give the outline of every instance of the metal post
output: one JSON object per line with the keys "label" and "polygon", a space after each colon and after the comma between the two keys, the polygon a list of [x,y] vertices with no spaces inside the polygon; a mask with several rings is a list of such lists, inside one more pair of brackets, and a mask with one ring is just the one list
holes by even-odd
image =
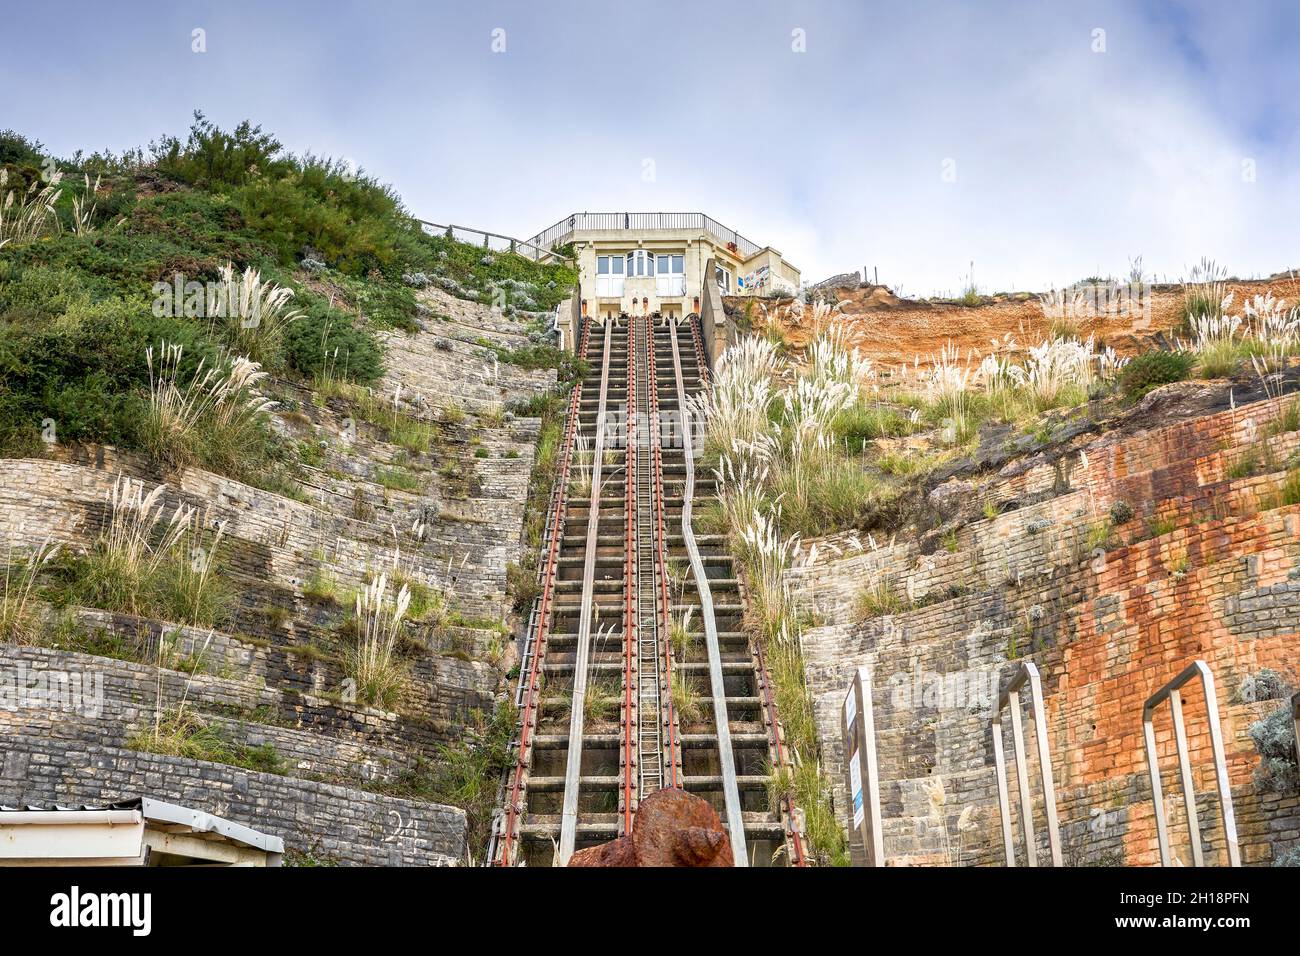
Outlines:
{"label": "metal post", "polygon": [[1291,701],[1295,740],[1297,755],[1297,763],[1300,767],[1300,691],[1292,697]]}
{"label": "metal post", "polygon": [[[1170,700],[1181,782],[1188,819],[1189,832],[1194,866],[1204,866],[1194,789],[1183,718],[1180,689],[1199,674],[1204,694],[1217,786],[1224,826],[1229,866],[1237,867],[1241,865],[1231,794],[1212,672],[1203,660],[1196,660],[1146,701],[1143,710],[1143,725],[1149,777],[1151,782],[1161,866],[1169,866],[1171,862],[1153,720],[1154,710],[1166,699]],[[1300,707],[1294,700],[1293,707]]]}
{"label": "metal post", "polygon": [[991,721],[999,806],[1005,858],[1008,866],[1015,866],[1015,853],[1006,776],[1006,764],[1002,741],[1002,712],[1010,706],[1018,786],[1020,794],[1022,828],[1025,839],[1027,866],[1037,867],[1036,840],[1033,825],[1033,811],[1023,734],[1019,691],[1028,682],[1030,690],[1030,703],[1033,714],[1052,866],[1063,867],[1056,804],[1056,797],[1039,672],[1033,662],[1024,662],[1000,697],[997,711]]}
{"label": "metal post", "polygon": [[[602,359],[602,370],[592,463],[592,476],[584,560],[583,588],[579,612],[571,705],[569,737],[561,818],[561,833],[558,851],[561,865],[567,865],[575,849],[584,723],[584,707],[589,673],[594,573],[601,497],[602,493],[605,439],[609,426],[606,421],[606,404],[609,386],[609,361],[613,323],[606,323]],[[580,408],[574,412],[580,417]]]}
{"label": "metal post", "polygon": [[[749,866],[742,808],[735,773],[735,763],[726,700],[726,690],[711,590],[693,530],[693,504],[695,492],[695,468],[693,442],[688,438],[684,443],[685,480],[681,518],[682,533],[699,599],[709,668],[710,685],[724,796],[724,807],[735,867]],[[680,357],[675,352],[675,368],[678,408],[686,415],[687,399],[680,368]],[[705,373],[702,353],[700,353],[701,375]],[[677,350],[675,333],[672,346]]]}
{"label": "metal post", "polygon": [[873,707],[872,676],[869,666],[857,668],[844,700],[842,728],[852,838],[850,844],[852,863],[856,866],[883,866],[885,862]]}

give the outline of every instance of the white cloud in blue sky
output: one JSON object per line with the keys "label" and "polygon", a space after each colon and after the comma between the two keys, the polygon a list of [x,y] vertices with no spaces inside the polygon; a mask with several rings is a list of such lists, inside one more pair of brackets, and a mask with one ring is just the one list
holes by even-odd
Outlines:
{"label": "white cloud in blue sky", "polygon": [[[1244,276],[1300,266],[1299,57],[1300,5],[1293,2],[1107,3],[768,2],[542,3],[211,3],[61,4],[57,29],[50,30],[50,8],[29,4],[7,10],[1,126],[13,126],[62,155],[79,148],[124,148],[184,130],[195,108],[224,126],[250,117],[293,149],[348,158],[396,187],[414,214],[526,237],[575,210],[703,210],[757,242],[778,246],[810,279],[866,265],[910,294],[956,289],[970,264],[985,290],[1046,287],[1090,275],[1124,272],[1129,255],[1143,254],[1148,269],[1174,278],[1205,254]],[[190,52],[194,28],[206,30],[207,53]],[[491,52],[495,28],[505,29],[506,53]],[[791,51],[794,29],[806,34],[806,53]],[[1092,52],[1096,29],[1105,30],[1105,53]],[[956,181],[942,178],[945,159],[955,163]],[[642,179],[646,159],[654,161],[655,181]],[[1249,159],[1256,179],[1242,179]]]}

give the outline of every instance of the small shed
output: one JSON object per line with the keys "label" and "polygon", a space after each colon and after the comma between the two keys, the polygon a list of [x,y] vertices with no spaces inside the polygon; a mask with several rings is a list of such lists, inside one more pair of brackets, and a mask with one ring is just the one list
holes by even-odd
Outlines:
{"label": "small shed", "polygon": [[0,866],[280,866],[283,852],[283,840],[202,811],[143,797],[138,797],[102,805],[0,807]]}

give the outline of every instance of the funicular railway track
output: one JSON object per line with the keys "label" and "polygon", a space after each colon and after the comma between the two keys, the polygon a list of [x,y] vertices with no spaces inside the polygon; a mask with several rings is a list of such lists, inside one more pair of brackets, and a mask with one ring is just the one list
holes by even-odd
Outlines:
{"label": "funicular railway track", "polygon": [[516,761],[506,774],[487,861],[494,865],[545,866],[567,861],[574,850],[607,841],[631,828],[639,801],[661,787],[680,787],[710,800],[729,832],[737,865],[804,864],[801,840],[791,829],[792,805],[769,806],[768,785],[772,769],[786,760],[773,698],[760,660],[743,630],[740,589],[724,536],[692,533],[689,500],[710,497],[713,482],[698,475],[684,424],[688,398],[705,386],[706,372],[694,324],[641,316],[584,322],[578,345],[590,368],[571,399],[540,573],[542,588],[521,644]]}

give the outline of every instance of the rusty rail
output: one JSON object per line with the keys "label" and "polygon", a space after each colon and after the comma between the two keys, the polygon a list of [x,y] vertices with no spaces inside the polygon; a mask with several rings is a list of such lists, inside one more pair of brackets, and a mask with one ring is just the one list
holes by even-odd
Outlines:
{"label": "rusty rail", "polygon": [[662,683],[663,721],[667,736],[665,758],[667,762],[666,787],[679,787],[680,745],[678,741],[677,717],[672,696],[673,652],[664,513],[662,446],[663,433],[658,400],[657,370],[653,322],[651,323],[649,341],[649,421],[647,425],[647,437],[652,442],[654,503],[656,516],[655,543],[659,574],[660,610],[664,670]]}
{"label": "rusty rail", "polygon": [[633,342],[632,325],[630,319],[627,326],[627,386],[625,432],[625,478],[624,597],[624,643],[623,704],[620,770],[621,776],[620,809],[620,833],[630,833],[637,803],[639,782],[637,755],[637,653],[638,625],[634,599],[636,578],[635,535],[635,500],[637,471],[635,453],[635,417],[636,371],[632,360]]}
{"label": "rusty rail", "polygon": [[[568,483],[575,437],[579,422],[582,385],[580,381],[573,388],[566,420],[565,435],[557,484],[558,494],[551,516],[546,560],[541,573],[542,592],[535,610],[535,623],[525,692],[519,718],[520,726],[518,749],[501,832],[496,842],[500,850],[493,853],[495,865],[510,866],[519,820],[523,812],[522,801],[526,788],[529,749],[537,718],[541,662],[549,629],[550,608],[553,596],[557,561],[566,509]],[[580,355],[585,358],[587,352],[590,323],[586,323],[582,332]],[[526,675],[520,674],[521,684]]]}

